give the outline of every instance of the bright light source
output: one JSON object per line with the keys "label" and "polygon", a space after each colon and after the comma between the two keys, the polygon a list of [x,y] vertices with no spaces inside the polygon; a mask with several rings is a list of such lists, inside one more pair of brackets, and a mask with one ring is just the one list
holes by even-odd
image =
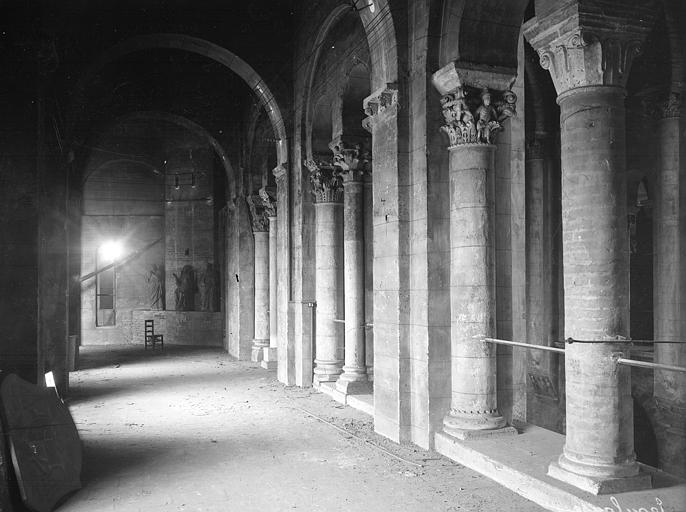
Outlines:
{"label": "bright light source", "polygon": [[107,241],[101,245],[99,250],[101,258],[105,261],[112,262],[118,259],[122,256],[123,252],[123,248],[121,242],[112,240]]}
{"label": "bright light source", "polygon": [[368,5],[371,13],[374,13],[375,11],[375,5],[373,0],[370,0]]}

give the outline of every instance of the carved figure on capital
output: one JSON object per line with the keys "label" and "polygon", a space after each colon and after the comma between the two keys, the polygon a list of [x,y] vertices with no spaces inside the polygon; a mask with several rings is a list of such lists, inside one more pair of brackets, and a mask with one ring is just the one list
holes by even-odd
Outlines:
{"label": "carved figure on capital", "polygon": [[262,202],[267,217],[276,217],[276,200],[273,193],[269,189],[268,187],[263,186],[258,190],[258,194]]}
{"label": "carved figure on capital", "polygon": [[268,231],[268,219],[263,202],[259,195],[249,195],[245,197],[249,208],[253,232],[259,232]]}
{"label": "carved figure on capital", "polygon": [[494,134],[502,128],[501,121],[516,114],[516,95],[510,91],[503,92],[503,99],[495,104],[492,103],[492,93],[486,88],[482,89],[480,97],[481,101],[472,112],[465,98],[465,91],[463,87],[459,87],[452,93],[448,94],[442,98],[441,103],[446,124],[440,128],[448,135],[451,147],[463,144],[492,144]]}

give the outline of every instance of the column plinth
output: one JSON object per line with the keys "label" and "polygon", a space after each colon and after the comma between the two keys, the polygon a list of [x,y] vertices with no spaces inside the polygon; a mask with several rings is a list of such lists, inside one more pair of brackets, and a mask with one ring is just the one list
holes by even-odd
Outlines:
{"label": "column plinth", "polygon": [[253,231],[254,239],[255,282],[254,286],[255,290],[254,321],[255,336],[253,340],[251,355],[251,362],[261,362],[263,358],[263,352],[264,348],[269,346],[269,258],[269,250],[268,241],[269,233],[265,231]]}
{"label": "column plinth", "polygon": [[491,435],[513,434],[517,431],[506,425],[506,420],[498,413],[496,393],[496,367],[495,346],[480,340],[495,335],[495,299],[494,194],[495,190],[494,157],[495,145],[476,143],[450,146],[450,228],[451,244],[450,273],[451,319],[451,360],[452,382],[451,410],[444,419],[444,432],[459,439]]}
{"label": "column plinth", "polygon": [[277,220],[276,216],[268,215],[269,229],[269,327],[269,345],[263,348],[263,359],[260,365],[266,369],[275,369],[277,366],[278,348],[277,341],[277,259],[276,255],[277,239],[276,227]]}
{"label": "column plinth", "polygon": [[365,284],[363,202],[363,182],[357,172],[350,171],[343,177],[344,189],[344,279],[345,301],[345,365],[336,385],[338,390],[347,394],[369,393],[371,389],[367,376],[365,352]]}

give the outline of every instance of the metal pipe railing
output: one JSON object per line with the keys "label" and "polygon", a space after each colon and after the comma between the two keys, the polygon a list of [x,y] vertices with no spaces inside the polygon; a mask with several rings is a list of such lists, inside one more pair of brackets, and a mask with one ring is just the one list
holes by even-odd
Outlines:
{"label": "metal pipe railing", "polygon": [[616,357],[615,360],[617,364],[621,364],[629,366],[644,368],[665,370],[686,373],[686,368],[682,367],[651,362],[634,360],[620,357]]}
{"label": "metal pipe railing", "polygon": [[534,345],[534,344],[518,342],[493,338],[483,338],[483,341],[495,344],[510,346],[514,346],[545,351],[559,353],[565,354],[565,350],[559,348],[541,345]]}
{"label": "metal pipe railing", "polygon": [[[686,373],[686,368],[684,367],[644,361],[629,359],[617,356],[615,360],[617,364],[621,364],[629,366],[652,369],[656,369]],[[536,345],[528,343],[518,342],[493,338],[483,338],[482,341],[500,345],[521,347],[525,348],[564,354],[566,350],[559,348],[542,345]]]}
{"label": "metal pipe railing", "polygon": [[686,344],[686,341],[652,340],[642,340],[624,339],[592,340],[578,340],[570,337],[563,341],[566,343],[571,344],[575,343],[588,344],[623,344],[627,345],[638,344]]}

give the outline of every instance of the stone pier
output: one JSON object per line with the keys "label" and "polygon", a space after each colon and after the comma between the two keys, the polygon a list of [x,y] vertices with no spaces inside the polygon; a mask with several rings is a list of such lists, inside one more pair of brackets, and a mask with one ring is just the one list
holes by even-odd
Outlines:
{"label": "stone pier", "polygon": [[[682,150],[680,138],[680,101],[673,93],[661,108],[661,118],[658,123],[659,156],[658,195],[655,241],[654,278],[654,339],[665,341],[683,341],[683,328],[684,272],[680,240],[684,230],[683,212],[685,207],[681,198],[684,187],[680,173],[680,154]],[[662,425],[658,430],[658,436],[664,436],[665,449],[659,452],[659,467],[668,472],[685,477],[686,471],[686,374],[657,370],[654,374],[654,394]],[[660,363],[686,367],[686,345],[668,344],[655,344],[655,360]]]}

